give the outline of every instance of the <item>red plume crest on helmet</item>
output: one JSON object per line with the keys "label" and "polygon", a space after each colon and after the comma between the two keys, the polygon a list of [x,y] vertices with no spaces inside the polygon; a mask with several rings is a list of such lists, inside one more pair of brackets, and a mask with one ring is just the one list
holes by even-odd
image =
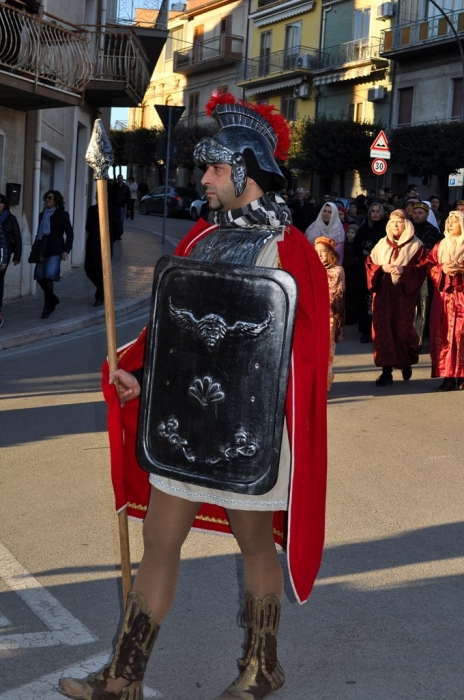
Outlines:
{"label": "red plume crest on helmet", "polygon": [[238,104],[256,112],[268,121],[276,135],[277,139],[277,144],[273,155],[278,159],[286,161],[290,144],[290,130],[287,122],[280,112],[273,106],[262,103],[254,104],[241,100],[237,101],[231,93],[220,93],[214,90],[210,99],[206,105],[206,115],[211,116],[215,108],[219,104]]}

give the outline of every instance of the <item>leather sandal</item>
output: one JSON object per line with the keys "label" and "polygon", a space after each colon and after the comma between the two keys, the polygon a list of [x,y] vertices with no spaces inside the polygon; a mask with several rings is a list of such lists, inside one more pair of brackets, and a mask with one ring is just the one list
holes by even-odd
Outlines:
{"label": "leather sandal", "polygon": [[245,592],[245,613],[248,635],[244,658],[238,660],[239,676],[216,700],[260,700],[277,691],[285,684],[285,674],[277,658],[277,636],[280,619],[281,603],[278,596],[270,595],[261,600],[251,592]]}
{"label": "leather sandal", "polygon": [[[86,700],[143,700],[143,678],[150,654],[157,637],[160,627],[153,619],[148,610],[146,601],[143,595],[132,590],[128,596],[124,620],[118,639],[115,653],[109,665],[105,667],[100,671],[82,680],[66,678],[60,682],[60,692],[67,697]],[[109,679],[122,679],[127,682],[127,686],[116,692],[107,689]]]}

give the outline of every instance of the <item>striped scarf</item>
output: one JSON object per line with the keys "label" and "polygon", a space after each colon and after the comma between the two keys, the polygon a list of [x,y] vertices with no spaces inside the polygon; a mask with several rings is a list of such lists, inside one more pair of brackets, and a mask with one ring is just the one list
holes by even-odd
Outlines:
{"label": "striped scarf", "polygon": [[269,193],[243,207],[223,212],[217,212],[215,215],[215,223],[222,228],[228,228],[237,227],[241,228],[268,227],[278,230],[283,230],[292,223],[290,211],[281,197],[274,193]]}

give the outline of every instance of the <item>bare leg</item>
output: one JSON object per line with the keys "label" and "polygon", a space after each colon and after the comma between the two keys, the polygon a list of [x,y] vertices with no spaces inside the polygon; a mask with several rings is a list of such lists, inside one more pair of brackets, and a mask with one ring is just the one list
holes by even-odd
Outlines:
{"label": "bare leg", "polygon": [[273,536],[273,512],[267,511],[241,511],[232,509],[227,511],[232,531],[242,552],[244,571],[244,589],[252,592],[259,598],[263,598],[268,595],[274,594],[281,598],[283,591],[283,575]]}
{"label": "bare leg", "polygon": [[[152,487],[148,509],[143,528],[144,552],[132,590],[142,594],[145,598],[148,609],[155,623],[160,624],[169,612],[175,596],[177,584],[181,549],[197,512],[201,504],[187,501],[164,493]],[[83,698],[82,682],[66,679],[61,685],[63,691],[72,697]],[[124,678],[108,678],[104,689],[110,693],[119,693],[130,683]]]}
{"label": "bare leg", "polygon": [[144,553],[133,586],[133,590],[142,593],[145,597],[150,611],[155,621],[160,624],[167,615],[175,598],[180,560],[181,549],[201,504],[166,494],[152,487],[147,515],[143,527]]}
{"label": "bare leg", "polygon": [[243,659],[239,661],[239,676],[216,700],[234,700],[247,697],[258,700],[281,688],[285,680],[285,674],[277,659],[277,634],[280,617],[280,601],[283,590],[283,576],[273,537],[273,513],[229,510],[228,514],[232,530],[237,540],[243,557],[244,571],[245,603],[248,631],[248,638]]}

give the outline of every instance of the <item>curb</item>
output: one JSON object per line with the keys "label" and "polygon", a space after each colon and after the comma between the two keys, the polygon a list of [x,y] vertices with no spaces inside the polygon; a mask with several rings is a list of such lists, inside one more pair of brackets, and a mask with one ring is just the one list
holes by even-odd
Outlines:
{"label": "curb", "polygon": [[[76,320],[62,322],[46,327],[39,327],[13,335],[4,339],[0,340],[0,351],[19,347],[51,338],[72,333],[85,328],[105,323],[105,314],[104,309],[82,316]],[[151,295],[146,295],[131,302],[123,302],[115,305],[115,318],[121,318],[148,305],[151,299]]]}

